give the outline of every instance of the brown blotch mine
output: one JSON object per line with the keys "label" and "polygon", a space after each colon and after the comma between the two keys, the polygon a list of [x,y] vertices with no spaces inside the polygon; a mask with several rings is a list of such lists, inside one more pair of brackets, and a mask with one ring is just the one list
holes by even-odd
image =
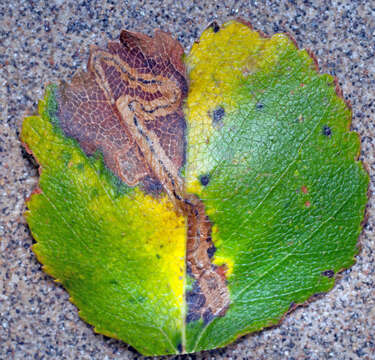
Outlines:
{"label": "brown blotch mine", "polygon": [[[70,84],[63,83],[58,89],[56,95],[58,106],[57,116],[62,130],[68,136],[77,140],[85,153],[90,156],[98,151],[102,153],[106,166],[125,183],[129,186],[138,186],[146,192],[154,196],[164,192],[169,196],[177,212],[186,216],[188,222],[186,264],[187,272],[194,280],[194,288],[185,295],[188,309],[186,322],[202,319],[206,324],[212,321],[215,317],[224,315],[230,303],[229,291],[226,282],[225,267],[217,267],[211,261],[216,249],[211,239],[211,223],[205,212],[203,202],[196,197],[185,193],[183,180],[179,172],[185,161],[185,131],[186,127],[182,106],[187,94],[186,70],[182,60],[183,50],[180,44],[169,35],[157,30],[153,38],[137,33],[122,30],[119,42],[110,42],[105,50],[92,45],[87,70],[76,75]],[[213,113],[214,121],[220,123],[225,113],[224,108],[218,108]],[[208,174],[201,177],[200,181],[204,186],[208,185],[210,179]],[[214,33],[220,30],[219,26],[214,22],[212,26]]]}
{"label": "brown blotch mine", "polygon": [[229,291],[226,283],[225,268],[216,266],[212,264],[211,259],[215,252],[215,248],[211,238],[212,225],[205,211],[203,202],[193,195],[189,195],[185,205],[184,211],[187,215],[188,219],[187,265],[191,277],[195,280],[192,292],[188,292],[187,301],[188,310],[187,321],[193,321],[202,318],[204,323],[208,323],[215,317],[224,315],[230,303]]}
{"label": "brown blotch mine", "polygon": [[[146,149],[128,124],[136,116],[144,138],[152,136],[148,143],[157,143],[158,149],[164,151],[164,157],[170,160],[167,171],[177,173],[185,161],[185,122],[181,105],[187,94],[187,83],[185,77],[185,67],[182,61],[183,50],[180,44],[166,33],[157,30],[154,38],[127,31],[121,31],[120,42],[110,42],[105,50],[95,46],[91,46],[88,71],[76,74],[70,84],[63,83],[57,91],[58,111],[57,115],[62,129],[67,136],[76,138],[87,155],[91,155],[96,151],[100,151],[108,168],[129,186],[134,186],[141,183],[147,192],[161,191],[161,186],[153,186],[160,182],[158,170],[150,160],[149,152],[153,150],[151,145]],[[129,107],[134,109],[131,115],[120,110],[116,103],[120,99],[126,97]]]}
{"label": "brown blotch mine", "polygon": [[[76,84],[76,88],[72,91],[71,87],[75,84],[67,85],[61,85],[57,94],[58,96],[59,110],[61,110],[61,106],[68,102],[72,102],[68,107],[67,105],[66,111],[70,112],[70,117],[67,115],[68,119],[65,119],[65,132],[67,136],[71,136],[76,138],[79,142],[81,146],[84,150],[89,155],[94,152],[96,148],[104,152],[98,145],[98,142],[92,144],[91,141],[95,140],[95,133],[90,133],[91,137],[89,136],[85,137],[81,135],[84,139],[79,139],[79,127],[72,130],[69,127],[75,125],[69,123],[72,119],[73,112],[72,109],[77,109],[81,103],[86,101],[88,97],[80,97],[79,94],[80,94],[79,89],[81,89],[82,93],[85,94],[84,90],[77,79]],[[172,62],[176,67],[177,70],[183,78],[182,84],[184,82],[183,88],[186,88],[183,92],[185,97],[187,92],[187,85],[184,77],[184,73],[185,69],[182,61],[180,61],[183,52],[181,47],[176,40],[171,39],[171,45],[175,41],[174,52],[173,47],[169,47],[169,49],[171,56],[174,60]],[[335,92],[345,103],[352,113],[351,104],[349,100],[344,99],[341,87],[340,86],[337,77],[334,77]],[[144,36],[140,34],[125,32],[124,36],[122,36],[122,42],[126,44],[126,37],[132,38],[130,37],[138,38],[140,43],[144,40],[147,42],[150,38]],[[297,307],[302,305],[303,306],[321,297],[325,293],[319,293],[312,296],[308,301],[303,304],[291,302],[289,312],[292,311]],[[105,165],[109,168],[118,176],[125,182],[127,181],[113,168],[113,162],[112,165],[108,159],[109,158],[105,158]],[[73,78],[78,79],[81,75],[83,81],[86,81],[86,85],[90,85],[90,76],[83,74],[77,75]],[[114,135],[112,140],[117,139],[120,143],[123,136],[127,139],[123,134],[113,131],[112,134]],[[310,50],[307,50],[309,56],[313,58],[316,71],[320,71],[315,57]],[[178,128],[182,128],[184,133],[185,129],[185,121],[181,115]],[[248,21],[238,18],[236,20],[246,25],[250,28],[253,29],[252,25]],[[134,94],[138,96],[140,93],[140,89],[129,89],[130,95]],[[186,265],[187,272],[189,276],[193,276],[193,272],[188,263]],[[321,273],[322,276],[327,276],[332,274],[333,270],[327,270]],[[362,227],[367,221],[368,216],[368,212],[366,210],[364,219],[361,224]],[[269,36],[265,34],[258,30],[261,36],[265,38],[269,38]],[[156,94],[154,95],[149,95],[145,98],[149,100],[157,96]],[[31,151],[27,147],[27,145],[23,143],[23,145],[26,149],[27,152],[31,154]],[[178,349],[181,353],[183,350],[181,344],[178,344]],[[181,163],[183,164],[185,159],[184,157],[185,155],[183,149],[182,154],[183,154]],[[95,101],[99,100],[99,97],[95,96],[91,101]],[[347,121],[347,125],[348,131],[350,127],[351,121]],[[74,97],[69,97],[69,91],[74,93]],[[42,166],[39,166],[38,170],[40,175],[42,170]],[[363,165],[368,173],[369,172],[368,168],[365,163]],[[60,116],[65,117],[67,116],[60,111]],[[117,91],[122,91],[124,88],[118,87]],[[360,152],[358,152],[355,158],[357,161]],[[199,315],[197,319],[201,318],[201,313],[202,312],[198,311]],[[39,193],[42,189],[38,188],[35,192]],[[151,59],[150,66],[154,66],[154,63]],[[91,88],[89,91],[90,95],[94,93]],[[133,39],[133,43],[137,43],[138,39]],[[208,316],[207,312],[204,317],[207,321]],[[188,199],[183,199],[180,197],[181,200],[188,202]],[[190,249],[192,245],[188,244],[188,248]],[[64,89],[69,89],[65,94]],[[195,43],[199,43],[199,40],[195,40]],[[134,155],[134,153],[129,152],[131,153],[127,155]],[[183,141],[182,144],[184,144],[184,137],[182,137]],[[116,108],[112,109],[116,113]],[[64,122],[60,118],[60,123]],[[195,210],[193,214],[198,214]],[[99,108],[100,110],[100,105],[96,104]],[[140,184],[143,180],[139,180]],[[278,322],[280,323],[284,317]],[[367,192],[370,192],[369,187]],[[158,178],[154,180],[159,181]],[[140,71],[145,69],[139,69]],[[305,86],[302,83],[301,86]],[[108,100],[104,100],[105,103]],[[95,113],[95,109],[92,113]],[[149,175],[148,171],[146,175]],[[311,203],[307,202],[309,205]],[[300,120],[303,121],[303,118]],[[225,274],[225,271],[222,272]],[[161,33],[160,31],[157,33]],[[76,116],[78,114],[74,114]],[[72,135],[68,134],[72,133]],[[136,153],[136,157],[138,156]],[[139,155],[141,157],[141,153]],[[131,156],[129,159],[131,160]]]}

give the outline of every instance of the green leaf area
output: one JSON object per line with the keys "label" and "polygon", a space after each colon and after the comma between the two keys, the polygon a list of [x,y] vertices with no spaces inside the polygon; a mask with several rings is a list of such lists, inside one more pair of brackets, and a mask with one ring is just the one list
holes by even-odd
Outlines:
{"label": "green leaf area", "polygon": [[26,215],[32,233],[37,242],[33,248],[45,271],[51,275],[67,289],[73,302],[80,310],[80,316],[95,327],[96,332],[124,340],[145,354],[176,353],[181,345],[184,320],[184,300],[183,295],[185,272],[184,262],[185,252],[185,219],[176,215],[170,202],[165,198],[155,199],[142,193],[138,188],[131,188],[119,183],[104,165],[101,156],[89,158],[83,153],[77,142],[64,136],[61,130],[56,127],[54,87],[50,86],[47,90],[45,100],[39,103],[39,116],[29,117],[23,122],[22,139],[32,151],[41,166],[40,187],[27,203],[29,210]]}
{"label": "green leaf area", "polygon": [[45,100],[40,102],[39,115],[25,119],[21,137],[41,165],[40,187],[28,202],[27,220],[37,242],[34,249],[45,270],[66,288],[84,320],[93,325],[98,332],[124,340],[146,356],[198,351],[223,346],[239,336],[277,323],[293,304],[303,303],[314,294],[328,291],[334,284],[335,273],[353,264],[367,197],[368,176],[356,158],[359,152],[359,137],[349,130],[351,113],[344,101],[337,95],[333,77],[318,74],[313,61],[306,51],[299,51],[288,37],[279,34],[266,39],[241,22],[230,22],[219,28],[207,28],[186,59],[190,86],[185,108],[187,127],[187,160],[184,171],[187,192],[196,194],[204,203],[213,226],[212,236],[216,249],[212,263],[225,266],[231,304],[225,314],[205,323],[201,320],[186,322],[185,289],[190,281],[185,270],[186,222],[183,216],[176,214],[170,201],[164,196],[157,198],[120,183],[106,168],[100,155],[87,157],[75,141],[64,136],[58,125],[53,85],[47,89]]}

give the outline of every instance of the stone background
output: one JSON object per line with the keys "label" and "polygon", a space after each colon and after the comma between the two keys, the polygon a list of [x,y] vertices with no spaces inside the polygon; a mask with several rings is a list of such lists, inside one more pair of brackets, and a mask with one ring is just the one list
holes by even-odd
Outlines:
{"label": "stone background", "polygon": [[[46,83],[69,79],[77,69],[86,64],[89,43],[104,44],[108,39],[117,38],[121,27],[150,34],[157,27],[175,34],[187,50],[209,23],[215,19],[220,23],[230,18],[240,16],[250,20],[255,28],[271,35],[277,32],[288,32],[295,37],[300,47],[308,47],[316,54],[321,70],[337,76],[345,96],[353,105],[353,129],[361,134],[362,142],[361,158],[366,163],[371,175],[371,191],[375,190],[375,126],[374,122],[375,100],[375,0],[259,1],[138,1],[134,0],[116,1],[64,0],[46,1],[0,0],[0,9],[0,264],[0,359],[133,359],[141,357],[133,349],[118,341],[93,333],[92,328],[79,319],[76,308],[68,301],[68,294],[48,276],[43,273],[31,250],[32,240],[22,215],[25,209],[24,201],[37,183],[37,171],[21,148],[18,136],[23,116],[36,110],[37,100],[42,97]],[[375,359],[375,281],[374,258],[375,241],[374,230],[375,222],[374,197],[370,198],[368,206],[369,219],[360,238],[361,248],[356,265],[342,274],[333,291],[315,301],[305,308],[299,308],[287,317],[280,326],[247,336],[226,348],[183,357],[203,359]]]}

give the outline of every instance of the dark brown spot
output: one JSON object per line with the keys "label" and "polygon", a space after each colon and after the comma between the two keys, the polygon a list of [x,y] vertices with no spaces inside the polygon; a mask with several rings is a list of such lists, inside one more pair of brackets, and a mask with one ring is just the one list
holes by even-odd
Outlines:
{"label": "dark brown spot", "polygon": [[330,127],[326,125],[323,128],[322,132],[323,134],[324,135],[328,137],[330,137],[332,135],[332,131]]}
{"label": "dark brown spot", "polygon": [[220,27],[216,21],[215,21],[211,23],[210,26],[215,34],[216,33],[220,30]]}
{"label": "dark brown spot", "polygon": [[335,274],[333,270],[328,270],[324,271],[320,274],[323,276],[325,276],[329,278],[332,278],[334,275]]}
{"label": "dark brown spot", "polygon": [[212,115],[213,125],[217,127],[222,127],[223,125],[223,117],[225,116],[225,112],[224,108],[220,106],[221,107],[216,108],[212,113]]}
{"label": "dark brown spot", "polygon": [[163,191],[163,187],[161,183],[156,179],[151,177],[152,176],[146,176],[143,180],[143,188],[146,192],[154,195],[158,195]]}
{"label": "dark brown spot", "polygon": [[186,265],[186,272],[188,276],[192,277],[192,271],[191,266],[188,262]]}
{"label": "dark brown spot", "polygon": [[214,316],[211,310],[209,309],[207,309],[203,314],[203,321],[205,325],[206,325],[214,319]]}
{"label": "dark brown spot", "polygon": [[192,311],[196,311],[203,307],[206,301],[205,297],[202,293],[202,292],[196,280],[194,284],[192,290],[187,292],[186,297],[186,302],[188,306],[188,309]]}
{"label": "dark brown spot", "polygon": [[209,174],[204,175],[200,176],[200,181],[203,186],[209,185],[208,184],[210,180],[210,178]]}
{"label": "dark brown spot", "polygon": [[188,323],[199,320],[201,317],[200,312],[198,312],[188,311],[188,313],[186,317],[186,322]]}
{"label": "dark brown spot", "polygon": [[213,257],[216,250],[216,248],[212,243],[212,246],[207,249],[207,253],[210,259],[211,258]]}

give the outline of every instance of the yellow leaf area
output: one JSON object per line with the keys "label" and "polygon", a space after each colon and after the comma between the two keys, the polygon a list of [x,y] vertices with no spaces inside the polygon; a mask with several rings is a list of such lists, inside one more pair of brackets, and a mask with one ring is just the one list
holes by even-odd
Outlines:
{"label": "yellow leaf area", "polygon": [[[27,219],[37,244],[33,247],[39,259],[45,266],[45,270],[64,284],[64,276],[69,273],[68,280],[71,274],[83,281],[94,278],[105,283],[115,277],[116,281],[124,288],[129,288],[136,298],[149,298],[144,304],[152,314],[148,321],[166,325],[170,328],[181,329],[184,323],[185,307],[184,292],[185,280],[186,227],[184,217],[177,215],[170,201],[165,194],[157,198],[143,193],[139,188],[128,188],[121,193],[116,192],[116,185],[110,181],[102,159],[90,159],[82,151],[77,142],[68,138],[52,125],[50,103],[54,98],[52,91],[48,89],[44,100],[39,103],[39,116],[28,117],[23,121],[22,140],[27,145],[42,168],[40,180],[41,193],[33,194],[27,205],[29,209]],[[109,293],[97,295],[109,298],[116,296],[108,289],[102,288]],[[138,311],[140,316],[148,311],[129,307],[128,312]],[[92,266],[94,270],[82,272],[88,266]],[[86,319],[96,327],[95,319]],[[84,300],[78,300],[78,304],[86,304]]]}
{"label": "yellow leaf area", "polygon": [[[118,242],[125,248],[139,249],[134,261],[142,260],[146,262],[152,261],[153,264],[148,275],[148,279],[144,285],[148,288],[149,297],[156,301],[160,294],[155,283],[149,279],[154,279],[156,283],[162,281],[167,283],[173,296],[174,307],[181,309],[184,304],[184,287],[186,240],[186,232],[185,217],[176,214],[174,207],[166,194],[158,198],[147,195],[136,187],[133,192],[120,198],[117,205],[123,215],[118,220],[114,218],[111,210],[112,204],[105,201],[105,195],[92,202],[89,206],[90,211],[98,216],[100,220],[108,224],[106,228],[111,229],[116,222],[118,227],[116,234],[122,239]],[[131,238],[125,235],[132,234]]]}
{"label": "yellow leaf area", "polygon": [[[222,106],[225,110],[224,124],[225,117],[236,112],[241,102],[239,91],[244,80],[249,75],[256,72],[270,70],[278,59],[279,51],[292,43],[286,35],[277,34],[270,38],[264,38],[257,32],[252,30],[249,26],[236,21],[231,21],[222,25],[219,31],[215,33],[212,28],[208,28],[202,35],[199,41],[194,44],[189,55],[186,60],[190,82],[190,87],[185,109],[186,117],[188,124],[188,157],[186,173],[186,187],[187,191],[200,195],[202,188],[198,178],[202,174],[209,173],[217,163],[213,146],[215,135],[218,130],[213,123],[213,111]],[[249,98],[243,100],[249,102]]]}

